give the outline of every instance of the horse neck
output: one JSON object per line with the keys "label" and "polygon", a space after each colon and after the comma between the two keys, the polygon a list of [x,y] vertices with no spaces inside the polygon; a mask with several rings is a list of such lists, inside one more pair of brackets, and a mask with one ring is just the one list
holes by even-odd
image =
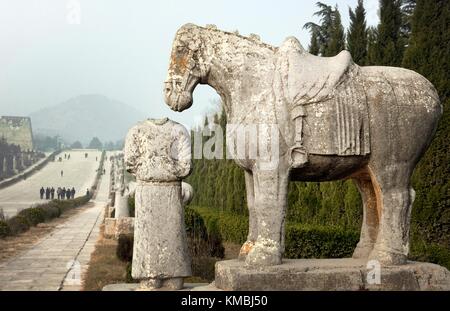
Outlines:
{"label": "horse neck", "polygon": [[[257,87],[259,83],[250,83],[253,81],[260,81],[265,75],[270,76],[274,69],[273,58],[275,52],[275,48],[240,36],[216,31],[212,31],[207,33],[202,41],[205,42],[204,57],[209,63],[209,74],[206,83],[216,90],[221,97],[229,121],[232,117],[234,112],[241,109],[236,105],[246,105],[251,96],[256,92],[255,86]],[[243,88],[243,82],[248,84]]]}

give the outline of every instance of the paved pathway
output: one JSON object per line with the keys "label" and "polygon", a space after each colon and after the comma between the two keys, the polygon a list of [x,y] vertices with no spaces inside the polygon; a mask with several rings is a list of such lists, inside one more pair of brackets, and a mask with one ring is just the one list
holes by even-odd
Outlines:
{"label": "paved pathway", "polygon": [[[46,166],[25,180],[0,190],[0,207],[8,217],[14,216],[20,209],[28,208],[34,203],[46,202],[39,199],[39,190],[42,186],[47,187],[73,187],[76,189],[76,196],[84,195],[87,188],[90,188],[94,180],[101,156],[101,152],[94,150],[74,150],[65,152],[71,155],[70,160],[64,159],[64,152],[55,158],[62,157],[62,162],[57,161],[48,163]],[[63,170],[63,175],[61,178],[61,170]],[[85,159],[85,153],[89,156]]]}
{"label": "paved pathway", "polygon": [[102,178],[96,198],[91,202],[87,204],[87,209],[66,221],[28,250],[7,261],[0,264],[0,290],[81,290],[81,275],[86,271],[90,257],[99,234],[99,226],[102,221],[104,208],[108,197],[110,162],[105,160],[106,173]]}

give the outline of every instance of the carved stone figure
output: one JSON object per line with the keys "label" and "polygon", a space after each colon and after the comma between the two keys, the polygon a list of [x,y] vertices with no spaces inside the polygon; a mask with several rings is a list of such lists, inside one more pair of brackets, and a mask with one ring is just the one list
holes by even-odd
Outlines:
{"label": "carved stone figure", "polygon": [[311,55],[304,50],[297,39],[289,37],[278,48],[264,43],[254,36],[248,37],[219,30],[213,27],[205,28],[188,23],[179,29],[173,42],[168,77],[165,83],[165,101],[173,110],[182,111],[192,106],[192,94],[197,84],[207,84],[214,88],[221,97],[228,123],[241,126],[270,124],[277,125],[276,148],[271,148],[269,156],[278,164],[272,168],[263,167],[260,158],[247,156],[235,160],[245,171],[245,175],[250,224],[248,237],[241,249],[241,256],[251,265],[280,265],[284,246],[284,230],[288,181],[326,181],[350,178],[356,182],[364,202],[363,222],[360,239],[352,257],[376,259],[382,264],[393,265],[405,263],[408,254],[411,207],[414,200],[414,193],[410,180],[413,169],[429,145],[443,110],[434,86],[422,76],[410,70],[388,67],[361,67],[353,63],[348,52],[344,51],[335,57],[325,58]]}
{"label": "carved stone figure", "polygon": [[114,173],[115,180],[114,184],[115,192],[115,198],[114,202],[115,210],[115,217],[116,219],[125,217],[129,217],[128,201],[129,193],[126,191],[124,175],[124,156],[120,153],[114,157],[115,168]]}
{"label": "carved stone figure", "polygon": [[[163,287],[171,289],[180,289],[183,285],[183,277],[191,275],[191,261],[187,247],[187,239],[184,224],[184,217],[181,179],[187,176],[191,170],[191,151],[189,134],[183,126],[165,117],[159,120],[150,119],[139,123],[128,131],[125,143],[125,164],[128,171],[136,176],[137,182],[135,190],[135,226],[132,271],[133,278],[141,280],[140,290],[153,289]],[[186,195],[188,198],[189,188]]]}

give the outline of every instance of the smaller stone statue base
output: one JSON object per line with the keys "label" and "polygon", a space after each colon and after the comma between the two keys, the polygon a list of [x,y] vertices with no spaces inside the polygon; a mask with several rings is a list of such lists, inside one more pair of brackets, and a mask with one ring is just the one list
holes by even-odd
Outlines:
{"label": "smaller stone statue base", "polygon": [[338,290],[347,291],[370,290],[450,290],[450,272],[445,268],[435,264],[418,262],[409,262],[405,265],[380,267],[380,284],[374,283],[376,271],[374,267],[366,268],[366,261],[350,259],[301,259],[293,260],[285,259],[281,265],[266,267],[249,267],[245,265],[245,261],[231,260],[217,262],[215,269],[215,285],[218,289],[238,291],[271,290],[292,291],[334,291]]}

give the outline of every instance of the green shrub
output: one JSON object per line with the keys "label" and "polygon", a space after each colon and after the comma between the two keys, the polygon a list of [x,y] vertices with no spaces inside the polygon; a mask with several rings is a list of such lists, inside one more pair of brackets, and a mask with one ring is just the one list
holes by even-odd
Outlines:
{"label": "green shrub", "polygon": [[34,226],[45,221],[45,213],[43,207],[33,207],[31,208],[25,209],[19,212],[17,215],[25,217],[30,225],[30,226]]}
{"label": "green shrub", "polygon": [[50,206],[43,207],[45,219],[46,221],[55,218],[59,218],[61,214],[61,213],[60,209],[56,206],[48,205]]}
{"label": "green shrub", "polygon": [[125,262],[129,262],[132,260],[133,252],[133,246],[134,238],[132,234],[120,234],[118,239],[118,243],[116,251],[117,256],[120,260]]}
{"label": "green shrub", "polygon": [[422,241],[415,241],[415,243],[412,243],[409,259],[417,261],[428,262],[434,263],[445,267],[450,270],[450,250],[443,246],[435,243],[429,244]]}
{"label": "green shrub", "polygon": [[10,230],[11,235],[16,235],[26,231],[30,228],[31,224],[29,222],[27,218],[22,215],[16,215],[8,220],[7,222]]}
{"label": "green shrub", "polygon": [[289,223],[286,225],[285,256],[288,258],[336,258],[351,257],[354,250],[359,239],[359,233],[355,231],[343,229],[339,227],[332,227],[305,225]]}
{"label": "green shrub", "polygon": [[0,237],[5,237],[9,235],[10,233],[10,228],[8,224],[5,220],[0,220]]}
{"label": "green shrub", "polygon": [[210,282],[214,280],[215,274],[215,263],[221,259],[219,258],[201,256],[198,256],[200,257],[193,257],[192,260],[192,275],[206,280]]}
{"label": "green shrub", "polygon": [[[307,225],[292,223],[286,224],[285,256],[288,258],[338,258],[351,256],[354,249],[359,239],[359,234],[357,231],[346,229],[339,227],[330,227],[314,225]],[[243,244],[246,240],[248,232],[248,217],[207,208],[189,207],[186,211],[185,219],[188,230],[195,231],[201,236],[206,230],[207,238],[217,241],[226,241],[238,244]]]}
{"label": "green shrub", "polygon": [[3,237],[7,235],[16,235],[26,231],[31,227],[43,222],[45,222],[58,217],[67,210],[81,206],[85,204],[90,200],[90,196],[84,196],[71,200],[55,200],[22,210],[15,216],[7,220],[0,220],[0,237]]}
{"label": "green shrub", "polygon": [[[204,220],[200,214],[195,210],[191,208],[185,208],[185,222],[188,235],[189,247],[192,257],[201,256],[207,256],[223,258],[224,256],[224,248],[222,244],[222,240],[219,229],[217,225],[217,221],[212,221]],[[208,229],[204,222],[208,223]]]}

